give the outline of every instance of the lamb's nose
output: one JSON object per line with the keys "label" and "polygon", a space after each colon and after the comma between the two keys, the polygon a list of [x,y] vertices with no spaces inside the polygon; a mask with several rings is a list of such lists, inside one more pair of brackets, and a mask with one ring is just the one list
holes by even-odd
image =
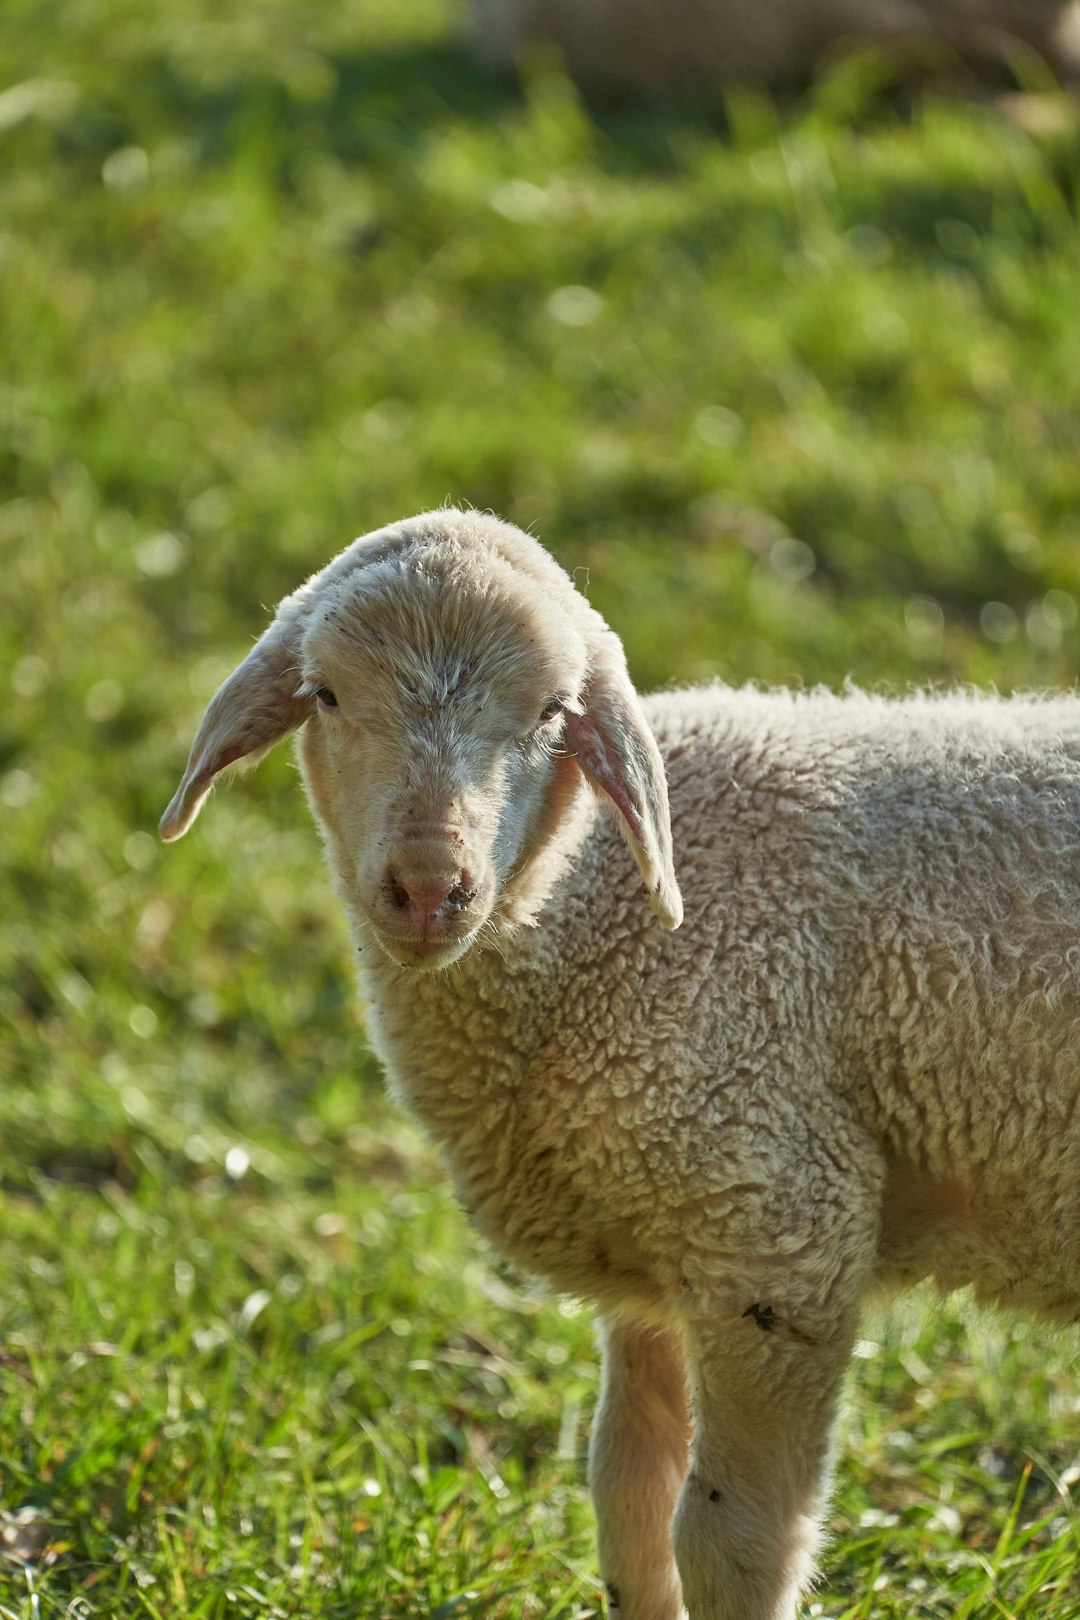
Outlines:
{"label": "lamb's nose", "polygon": [[418,919],[453,916],[467,909],[475,897],[476,889],[467,872],[459,871],[449,881],[407,872],[393,871],[389,874],[388,884],[391,903],[396,910],[410,913]]}

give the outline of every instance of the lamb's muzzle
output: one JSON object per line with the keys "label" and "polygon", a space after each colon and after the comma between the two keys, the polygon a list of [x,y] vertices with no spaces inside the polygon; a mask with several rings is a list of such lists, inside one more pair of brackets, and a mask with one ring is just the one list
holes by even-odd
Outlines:
{"label": "lamb's muzzle", "polygon": [[461,835],[452,833],[405,841],[366,905],[379,944],[401,967],[444,967],[469,947],[489,914],[494,885],[490,873],[483,882],[459,864]]}

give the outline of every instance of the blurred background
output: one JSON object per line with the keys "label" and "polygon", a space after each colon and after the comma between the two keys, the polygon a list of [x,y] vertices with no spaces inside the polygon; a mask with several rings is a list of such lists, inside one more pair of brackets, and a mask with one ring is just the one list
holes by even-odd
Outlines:
{"label": "blurred background", "polygon": [[[0,35],[0,1616],[587,1616],[600,1611],[583,1454],[596,1377],[589,1313],[510,1276],[464,1226],[429,1148],[383,1099],[351,981],[349,954],[287,749],[218,794],[190,838],[165,852],[155,834],[205,701],[262,628],[275,601],[358,533],[449,499],[491,509],[539,534],[623,636],[639,685],[684,681],[1073,683],[1080,649],[1080,148],[1077,107],[1029,51],[990,88],[946,52],[905,58],[873,47],[839,59],[794,93],[735,85],[683,97],[586,100],[547,47],[526,50],[519,77],[477,65],[457,0],[6,0]],[[916,1300],[869,1321],[856,1358],[825,1582],[811,1613],[838,1616],[1080,1616],[1080,1383],[1076,1341]]]}

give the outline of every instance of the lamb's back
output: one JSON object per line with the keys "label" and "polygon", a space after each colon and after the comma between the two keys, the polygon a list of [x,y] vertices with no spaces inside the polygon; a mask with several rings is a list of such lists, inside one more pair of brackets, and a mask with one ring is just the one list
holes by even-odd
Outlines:
{"label": "lamb's back", "polygon": [[758,941],[763,969],[802,980],[804,993],[847,1015],[876,1016],[880,1039],[909,1052],[933,1012],[965,1026],[977,1016],[986,1037],[1015,1041],[1042,1022],[1056,1054],[1080,1013],[1080,701],[1070,696],[1043,699],[920,693],[901,700],[871,694],[713,689],[662,694],[650,700],[650,715],[667,762],[680,881],[688,897],[686,926],[701,949],[714,947],[718,976],[723,979],[725,950]]}

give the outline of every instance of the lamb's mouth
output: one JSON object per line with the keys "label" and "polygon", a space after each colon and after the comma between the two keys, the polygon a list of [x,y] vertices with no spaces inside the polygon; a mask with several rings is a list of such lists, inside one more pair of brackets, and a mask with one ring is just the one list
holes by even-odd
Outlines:
{"label": "lamb's mouth", "polygon": [[463,956],[474,943],[479,929],[475,928],[460,936],[446,937],[411,937],[395,936],[376,926],[374,930],[377,941],[387,956],[401,968],[431,972],[438,971],[449,966]]}

